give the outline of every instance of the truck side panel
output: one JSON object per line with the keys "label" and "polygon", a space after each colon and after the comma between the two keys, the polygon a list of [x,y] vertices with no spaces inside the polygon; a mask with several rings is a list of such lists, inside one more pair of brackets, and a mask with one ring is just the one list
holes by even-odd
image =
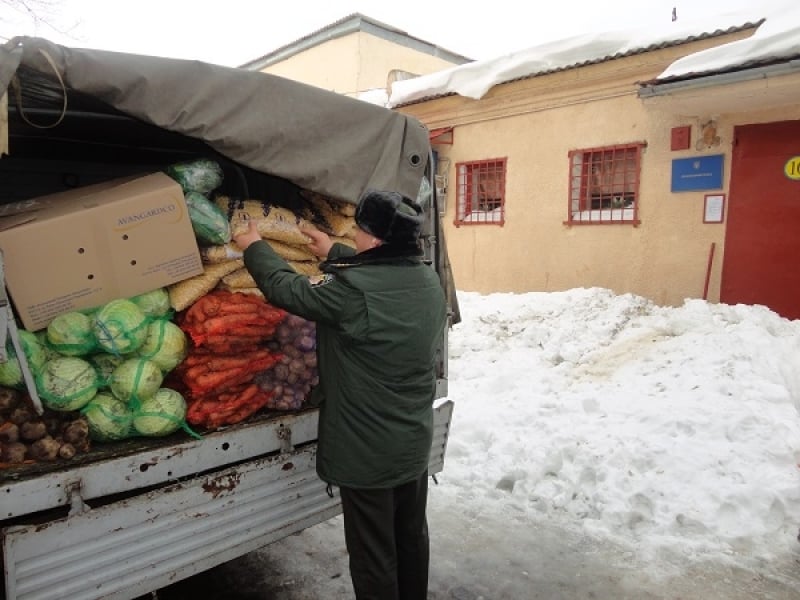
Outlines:
{"label": "truck side panel", "polygon": [[95,462],[92,456],[87,457],[88,464],[36,474],[26,474],[24,466],[13,477],[6,475],[0,477],[0,494],[3,498],[2,519],[13,518],[40,511],[69,505],[71,492],[76,491],[84,501],[174,482],[181,478],[216,469],[280,451],[289,445],[298,446],[316,440],[318,415],[316,409],[252,422],[210,433],[198,440],[184,438],[179,443],[146,446],[142,441],[133,440],[130,444],[143,444],[143,449],[134,449],[133,453],[111,458],[106,456],[107,449],[100,443],[95,452],[101,459]]}
{"label": "truck side panel", "polygon": [[[315,473],[316,445],[252,461],[189,479],[94,509],[73,503],[73,511],[83,511],[51,522],[9,527],[2,531],[6,568],[6,592],[8,600],[98,600],[102,598],[131,599],[218,565],[339,514],[341,509],[338,493],[331,498]],[[431,475],[442,470],[454,403],[447,401],[436,408],[434,435],[429,470]]]}
{"label": "truck side panel", "polygon": [[338,499],[329,497],[315,473],[315,447],[303,451],[260,460],[163,488],[147,494],[47,524],[8,528],[3,538],[8,570],[7,592],[10,598],[31,600],[60,599],[130,598],[138,596],[236,557],[339,513]]}

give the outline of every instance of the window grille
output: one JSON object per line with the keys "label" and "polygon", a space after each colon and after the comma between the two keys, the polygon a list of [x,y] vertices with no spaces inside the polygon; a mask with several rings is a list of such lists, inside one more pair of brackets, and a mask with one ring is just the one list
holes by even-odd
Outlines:
{"label": "window grille", "polygon": [[570,178],[568,223],[573,224],[624,223],[638,223],[640,169],[641,153],[645,143],[636,143],[589,149],[569,151]]}
{"label": "window grille", "polygon": [[455,226],[484,224],[503,225],[505,220],[505,198],[506,158],[459,163],[456,165],[457,183],[457,208],[455,218]]}

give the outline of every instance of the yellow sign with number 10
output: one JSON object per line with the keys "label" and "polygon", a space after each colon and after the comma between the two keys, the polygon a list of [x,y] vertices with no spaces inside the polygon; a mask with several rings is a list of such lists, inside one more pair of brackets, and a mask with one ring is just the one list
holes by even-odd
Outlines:
{"label": "yellow sign with number 10", "polygon": [[800,156],[794,156],[787,161],[784,167],[784,172],[786,176],[790,179],[795,180],[800,180]]}

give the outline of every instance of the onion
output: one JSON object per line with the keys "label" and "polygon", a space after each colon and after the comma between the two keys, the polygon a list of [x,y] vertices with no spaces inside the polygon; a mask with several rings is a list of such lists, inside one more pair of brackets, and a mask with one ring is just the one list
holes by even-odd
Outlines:
{"label": "onion", "polygon": [[312,388],[318,384],[316,345],[316,324],[296,315],[288,314],[284,320],[277,326],[272,337],[266,346],[281,356],[271,368],[257,376],[258,385],[265,391],[272,393],[272,398],[267,406],[272,409],[285,410],[293,410],[302,407]]}
{"label": "onion", "polygon": [[297,338],[296,346],[300,351],[304,352],[308,352],[314,350],[316,345],[314,338],[306,334]]}

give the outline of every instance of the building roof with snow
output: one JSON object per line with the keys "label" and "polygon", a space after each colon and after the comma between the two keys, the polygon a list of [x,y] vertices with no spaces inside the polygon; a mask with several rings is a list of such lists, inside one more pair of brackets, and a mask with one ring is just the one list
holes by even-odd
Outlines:
{"label": "building roof with snow", "polygon": [[480,99],[493,87],[500,84],[611,60],[662,48],[754,29],[753,36],[689,55],[672,64],[650,84],[696,77],[758,65],[781,63],[800,70],[800,8],[785,8],[760,15],[756,8],[747,13],[735,13],[719,17],[650,28],[590,33],[545,43],[519,52],[462,65],[420,77],[393,83],[389,106],[396,107],[450,95]]}

